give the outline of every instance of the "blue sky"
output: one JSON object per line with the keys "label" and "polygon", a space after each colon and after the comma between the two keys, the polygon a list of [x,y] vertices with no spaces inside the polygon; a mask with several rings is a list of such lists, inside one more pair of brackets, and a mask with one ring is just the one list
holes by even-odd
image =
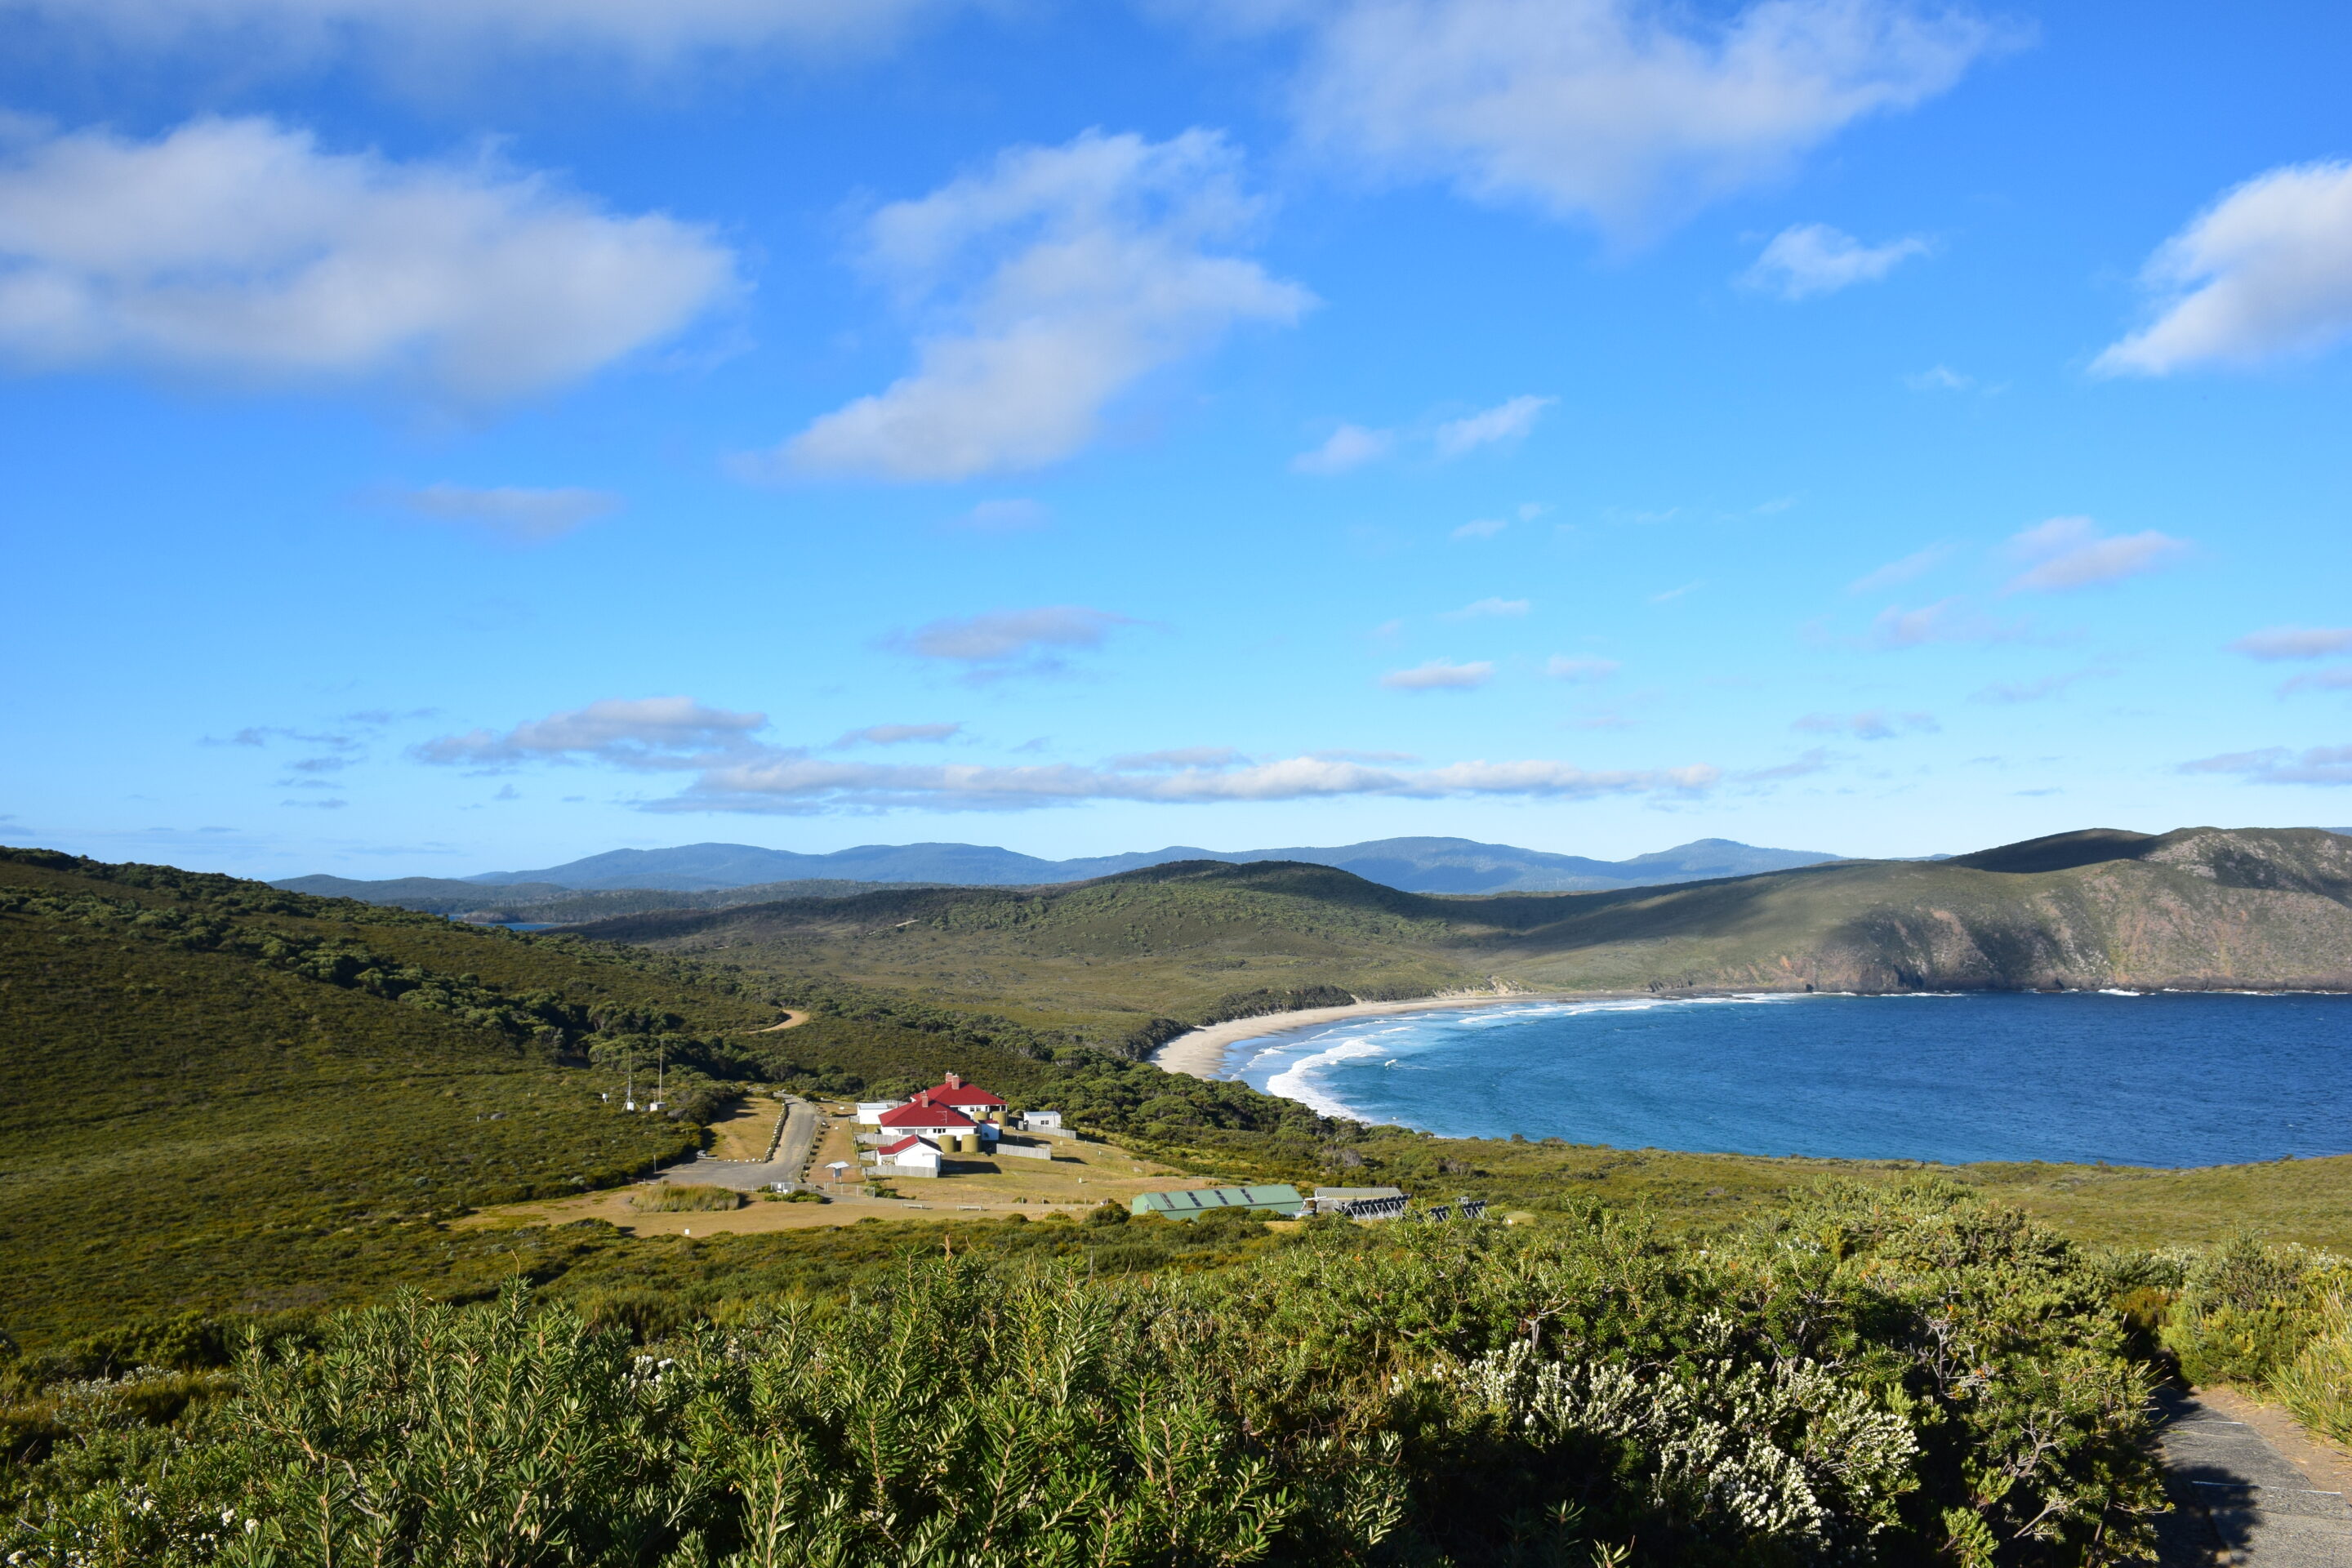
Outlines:
{"label": "blue sky", "polygon": [[2340,88],[2352,12],[2326,5],[1925,8],[1873,0],[1657,6],[1633,0],[0,0],[0,520],[12,574],[0,840],[259,874],[457,875],[632,847],[723,838],[816,852],[864,842],[968,839],[1055,857],[1189,843],[1228,848],[1441,833],[1613,858],[1703,836],[1865,855],[1958,850],[2070,827],[2351,822],[2352,116]]}

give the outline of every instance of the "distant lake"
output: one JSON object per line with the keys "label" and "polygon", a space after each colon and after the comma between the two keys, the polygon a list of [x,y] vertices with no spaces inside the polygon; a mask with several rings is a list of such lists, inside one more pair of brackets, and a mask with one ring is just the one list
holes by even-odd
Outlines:
{"label": "distant lake", "polygon": [[2061,994],[1759,995],[1689,1000],[1511,1004],[1361,1019],[1244,1042],[1229,1049],[1225,1074],[1326,1112],[1463,1137],[1527,1136],[1621,1147],[1955,1163],[2025,1160],[2185,1166],[2352,1153],[2352,995],[2073,993]]}

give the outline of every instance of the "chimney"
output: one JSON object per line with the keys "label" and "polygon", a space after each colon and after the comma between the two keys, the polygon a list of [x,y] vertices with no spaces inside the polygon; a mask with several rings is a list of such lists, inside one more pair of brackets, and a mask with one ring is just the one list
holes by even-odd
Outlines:
{"label": "chimney", "polygon": [[945,1076],[945,1086],[950,1089],[959,1089],[964,1086],[963,1081],[958,1073],[950,1070]]}

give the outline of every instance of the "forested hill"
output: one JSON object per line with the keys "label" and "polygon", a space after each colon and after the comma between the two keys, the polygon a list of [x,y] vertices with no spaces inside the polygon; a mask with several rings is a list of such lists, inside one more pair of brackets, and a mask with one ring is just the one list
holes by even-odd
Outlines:
{"label": "forested hill", "polygon": [[[700,1121],[756,1083],[808,1092],[905,1094],[952,1070],[1066,1110],[1087,1127],[1279,1130],[1304,1150],[1333,1131],[1303,1107],[1080,1049],[1072,1037],[907,1001],[552,935],[523,934],[163,867],[103,864],[46,851],[0,848],[0,1368],[17,1347],[185,1314],[277,1313],[375,1295],[404,1280],[462,1291],[550,1261],[444,1222],[478,1205],[610,1185],[688,1154],[705,1142]],[[656,1059],[665,1063],[669,1116],[628,1115],[604,1100],[633,1062],[641,1091]],[[785,1005],[814,1016],[786,1033],[773,1029]]]}
{"label": "forested hill", "polygon": [[1592,893],[1435,897],[1405,893],[1319,865],[1191,863],[1156,867],[1063,889],[922,889],[625,918],[579,928],[582,934],[683,952],[719,952],[746,969],[825,973],[866,983],[931,987],[936,995],[1101,1015],[1160,1015],[1197,1021],[1309,993],[1390,996],[1499,984],[1538,989],[1816,988],[1843,990],[2226,986],[2352,989],[2352,839],[2316,829],[2186,829],[2158,836],[2093,829],[1934,862],[1848,861],[1677,886]]}

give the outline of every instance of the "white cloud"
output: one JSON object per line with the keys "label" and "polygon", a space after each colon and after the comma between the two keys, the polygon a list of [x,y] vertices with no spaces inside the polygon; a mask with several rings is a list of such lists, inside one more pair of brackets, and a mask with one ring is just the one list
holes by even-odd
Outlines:
{"label": "white cloud", "polygon": [[833,743],[835,749],[859,744],[891,745],[917,742],[942,742],[958,735],[964,729],[961,723],[879,724],[845,732]]}
{"label": "white cloud", "polygon": [[1559,401],[1554,397],[1522,395],[1487,410],[1438,425],[1433,438],[1438,455],[1444,459],[1459,457],[1482,446],[1521,439],[1529,432],[1543,410]]}
{"label": "white cloud", "polygon": [[1337,4],[1288,10],[1311,28],[1308,57],[1296,101],[1306,136],[1356,167],[1448,180],[1465,195],[1486,202],[1531,205],[1556,216],[1588,218],[1622,238],[1638,238],[1722,195],[1782,178],[1804,153],[1864,116],[1908,107],[1946,89],[2000,37],[1986,23],[1957,9],[1930,11],[1890,0],[1760,0],[1714,24],[1645,0],[1338,0]]}
{"label": "white cloud", "polygon": [[1473,520],[1453,530],[1450,537],[1456,541],[1492,539],[1510,526],[1507,521],[1496,519]]}
{"label": "white cloud", "polygon": [[273,383],[401,378],[464,402],[496,401],[565,384],[675,332],[738,288],[734,258],[704,230],[658,215],[614,216],[534,176],[322,152],[309,134],[258,119],[195,121],[152,142],[94,130],[31,141],[0,158],[0,354],[24,369],[149,368],[214,380]]}
{"label": "white cloud", "polygon": [[1523,599],[1507,600],[1497,597],[1487,597],[1472,603],[1457,610],[1447,613],[1440,618],[1450,620],[1490,618],[1525,617],[1532,608],[1531,601]]}
{"label": "white cloud", "polygon": [[2032,592],[2053,593],[2104,585],[2158,571],[2177,562],[2191,549],[2188,542],[2151,530],[2130,535],[2102,536],[2092,521],[2084,516],[2056,517],[2012,537],[2010,552],[2018,559],[2035,563],[2004,586],[2004,593]]}
{"label": "white cloud", "polygon": [[1495,671],[1495,664],[1485,661],[1458,664],[1437,658],[1412,668],[1389,672],[1381,677],[1379,683],[1383,689],[1412,691],[1474,689],[1488,682]]}
{"label": "white cloud", "polygon": [[827,53],[879,44],[926,14],[950,9],[950,0],[9,0],[0,8],[105,30],[120,42],[181,51],[206,38],[235,45],[247,62],[340,49],[373,60],[388,40],[416,47],[558,52],[604,51],[660,62],[694,50],[772,45],[805,52]]}
{"label": "white cloud", "polygon": [[514,487],[477,488],[441,483],[415,489],[388,492],[385,499],[404,510],[436,521],[475,526],[520,542],[541,542],[562,536],[587,521],[619,510],[622,498],[609,491],[574,488],[535,489]]}
{"label": "white cloud", "polygon": [[2352,628],[2307,628],[2296,626],[2276,626],[2256,631],[2229,644],[2231,649],[2264,661],[2317,658],[2352,650]]}
{"label": "white cloud", "polygon": [[1321,446],[1296,456],[1289,465],[1293,471],[1318,476],[1331,476],[1355,468],[1385,454],[1393,443],[1391,432],[1370,429],[1350,424],[1341,424]]}
{"label": "white cloud", "polygon": [[890,640],[892,645],[921,657],[964,664],[981,674],[1049,673],[1064,668],[1055,650],[1098,648],[1110,628],[1136,624],[1125,616],[1078,605],[1053,605],[937,620]]}
{"label": "white cloud", "polygon": [[1107,800],[1192,805],[1369,796],[1433,799],[1486,796],[1580,800],[1612,795],[1686,795],[1705,792],[1721,780],[1720,771],[1707,764],[1667,769],[1595,771],[1551,760],[1471,762],[1406,771],[1336,759],[1303,756],[1247,765],[1169,765],[1151,758],[1136,759],[1143,767],[1098,769],[1068,765],[915,767],[821,762],[792,757],[713,768],[686,795],[659,804],[662,809],[806,812],[831,808],[1024,809]]}
{"label": "white cloud", "polygon": [[1573,683],[1583,683],[1603,679],[1618,672],[1622,667],[1619,661],[1598,658],[1584,657],[1553,656],[1546,665],[1547,676]]}
{"label": "white cloud", "polygon": [[2181,764],[2180,773],[2236,774],[2256,784],[2286,784],[2352,785],[2352,745],[2309,748],[2298,753],[2284,746],[2204,758]]}
{"label": "white cloud", "polygon": [[1936,732],[1940,727],[1932,715],[1922,712],[1894,712],[1885,710],[1871,710],[1849,715],[1810,714],[1796,720],[1791,727],[1803,731],[1849,734],[1864,742],[1890,739],[1900,733]]}
{"label": "white cloud", "polygon": [[1850,584],[1847,592],[1857,594],[1873,593],[1916,579],[1939,565],[1952,554],[1950,544],[1938,542],[1878,568]]}
{"label": "white cloud", "polygon": [[1837,291],[1857,283],[1879,280],[1908,257],[1927,253],[1928,242],[1914,236],[1872,247],[1827,225],[1813,224],[1791,226],[1773,237],[1741,279],[1750,287],[1773,291],[1790,301]]}
{"label": "white cloud", "polygon": [[2297,675],[2283,683],[2279,689],[2282,696],[2304,690],[2337,691],[2352,689],[2352,667],[2339,667]]}
{"label": "white cloud", "polygon": [[2284,355],[2320,352],[2352,333],[2352,162],[2321,162],[2273,169],[2232,190],[2157,250],[2144,272],[2147,282],[2168,297],[2153,323],[2107,348],[2092,365],[2097,374],[2160,375],[2216,361],[2246,363]]}
{"label": "white cloud", "polygon": [[738,749],[768,722],[765,714],[716,710],[683,696],[639,700],[602,700],[577,710],[520,724],[502,735],[483,730],[426,741],[410,752],[420,761],[442,764],[502,765],[534,760],[595,760],[625,766],[655,768],[706,765],[712,754]]}
{"label": "white cloud", "polygon": [[1209,248],[1248,229],[1259,210],[1239,189],[1239,155],[1216,133],[1194,130],[1160,142],[1090,132],[1060,147],[1008,150],[987,171],[955,181],[925,197],[883,206],[866,228],[868,262],[903,298],[957,322],[921,339],[913,374],[817,419],[778,450],[783,466],[804,472],[912,480],[948,480],[1042,467],[1073,456],[1096,436],[1107,406],[1150,373],[1210,348],[1229,328],[1250,321],[1290,324],[1315,302],[1304,288],[1273,278],[1255,263]]}

